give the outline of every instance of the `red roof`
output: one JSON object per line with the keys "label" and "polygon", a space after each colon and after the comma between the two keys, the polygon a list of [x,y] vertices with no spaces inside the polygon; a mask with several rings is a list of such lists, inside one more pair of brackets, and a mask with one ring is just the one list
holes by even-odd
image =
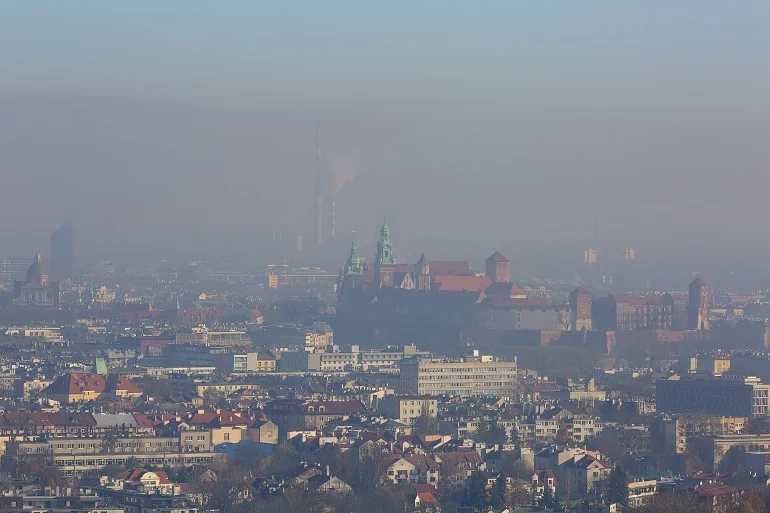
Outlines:
{"label": "red roof", "polygon": [[526,292],[515,284],[509,283],[496,282],[490,284],[484,292],[487,297],[516,298],[526,298]]}
{"label": "red roof", "polygon": [[430,504],[438,504],[437,500],[433,494],[429,492],[417,492],[418,497],[421,505]]}
{"label": "red roof", "polygon": [[491,283],[491,280],[485,276],[479,276],[471,275],[467,276],[451,275],[439,275],[434,277],[434,282],[438,285],[437,290],[442,292],[449,291],[483,292]]}
{"label": "red roof", "polygon": [[122,391],[131,394],[142,394],[143,392],[132,382],[127,377],[117,374],[111,374],[107,376],[106,387],[110,392]]}
{"label": "red roof", "polygon": [[101,375],[97,374],[75,373],[70,373],[58,377],[46,390],[47,393],[64,395],[75,394],[81,394],[87,391],[99,393],[100,394],[104,392],[106,388],[106,381]]}
{"label": "red roof", "polygon": [[158,480],[160,484],[171,484],[172,482],[168,477],[166,473],[159,470],[151,471],[140,468],[129,470],[125,471],[118,475],[118,478],[126,481],[133,482],[139,482],[143,476],[149,472],[152,472],[158,476]]}
{"label": "red roof", "polygon": [[162,424],[162,420],[153,415],[134,413],[133,416],[137,423],[140,428],[153,428],[158,425]]}
{"label": "red roof", "polygon": [[471,274],[470,267],[467,261],[429,261],[430,273],[433,276],[454,276]]}
{"label": "red roof", "polygon": [[496,251],[496,252],[487,258],[485,262],[490,263],[508,263],[512,262],[499,251]]}
{"label": "red roof", "polygon": [[319,407],[324,407],[324,413],[337,414],[341,414],[366,413],[366,407],[359,401],[309,401],[305,403],[305,408],[314,407],[314,413],[318,411]]}

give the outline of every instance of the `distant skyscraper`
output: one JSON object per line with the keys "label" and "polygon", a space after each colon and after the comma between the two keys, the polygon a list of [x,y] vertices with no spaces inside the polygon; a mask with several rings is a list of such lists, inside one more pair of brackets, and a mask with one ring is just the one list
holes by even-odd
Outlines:
{"label": "distant skyscraper", "polygon": [[689,302],[688,311],[689,317],[688,328],[691,330],[709,330],[710,298],[710,289],[707,283],[703,279],[699,277],[689,285]]}
{"label": "distant skyscraper", "polygon": [[19,258],[5,257],[0,262],[0,281],[5,287],[10,289],[14,280],[23,278],[29,265],[29,258]]}
{"label": "distant skyscraper", "polygon": [[584,251],[584,262],[588,264],[596,264],[598,261],[598,250],[593,248],[589,248]]}
{"label": "distant skyscraper", "polygon": [[624,261],[634,261],[635,259],[635,249],[633,248],[625,248],[624,251]]}
{"label": "distant skyscraper", "polygon": [[51,234],[51,257],[50,272],[52,279],[57,280],[72,278],[73,268],[73,231],[72,227],[69,223],[65,223]]}

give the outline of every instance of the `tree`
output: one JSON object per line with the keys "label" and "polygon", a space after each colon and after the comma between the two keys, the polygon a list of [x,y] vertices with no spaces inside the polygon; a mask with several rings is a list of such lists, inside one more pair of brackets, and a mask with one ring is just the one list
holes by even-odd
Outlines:
{"label": "tree", "polygon": [[516,485],[506,492],[506,506],[516,509],[514,508],[525,506],[531,503],[530,496],[525,487],[520,485]]}
{"label": "tree", "polygon": [[697,473],[697,472],[706,470],[707,465],[705,463],[700,457],[698,453],[694,447],[688,447],[683,455],[682,462],[685,474],[690,475]]}
{"label": "tree", "polygon": [[418,435],[434,435],[439,433],[438,424],[435,414],[431,415],[429,410],[428,401],[423,401],[420,417],[415,421],[414,432]]}
{"label": "tree", "polygon": [[118,427],[116,425],[114,429],[109,429],[103,436],[100,448],[100,452],[105,453],[111,453],[115,452],[116,445],[119,439]]}
{"label": "tree", "polygon": [[240,494],[245,485],[246,472],[227,457],[223,456],[212,462],[210,469],[199,476],[197,484],[203,495],[205,508],[209,510],[218,510],[222,513],[230,513],[240,501]]}
{"label": "tree", "polygon": [[554,495],[553,490],[548,484],[544,488],[544,492],[542,496],[539,501],[539,506],[546,509],[553,508],[556,504],[556,500]]}
{"label": "tree", "polygon": [[486,423],[479,426],[473,437],[475,441],[487,444],[488,445],[504,445],[507,441],[507,436],[504,428],[496,423]]}
{"label": "tree", "polygon": [[501,509],[505,507],[506,499],[507,480],[504,474],[500,473],[492,488],[490,496],[490,506],[495,509]]}
{"label": "tree", "polygon": [[508,435],[508,443],[515,446],[515,445],[519,443],[519,435],[518,431],[516,427],[512,427],[509,432]]}
{"label": "tree", "polygon": [[281,474],[285,473],[295,468],[300,464],[301,460],[298,452],[292,444],[285,442],[277,447],[271,456],[268,463],[267,470],[270,475]]}
{"label": "tree", "polygon": [[624,505],[628,505],[628,481],[626,473],[619,467],[614,467],[610,474],[608,489],[608,498],[611,503],[619,503]]}
{"label": "tree", "polygon": [[478,511],[480,511],[485,507],[488,502],[487,498],[486,483],[484,476],[481,473],[477,472],[472,475],[469,485],[465,489],[462,504],[463,506],[473,508]]}

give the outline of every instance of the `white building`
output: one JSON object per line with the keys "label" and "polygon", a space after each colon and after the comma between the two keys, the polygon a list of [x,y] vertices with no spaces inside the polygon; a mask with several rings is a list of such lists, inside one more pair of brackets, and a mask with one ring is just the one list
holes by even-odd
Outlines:
{"label": "white building", "polygon": [[472,355],[456,359],[436,359],[415,357],[401,362],[399,379],[396,388],[397,394],[472,396],[507,396],[516,385],[518,368],[517,361],[503,361],[491,356],[481,355],[475,350]]}

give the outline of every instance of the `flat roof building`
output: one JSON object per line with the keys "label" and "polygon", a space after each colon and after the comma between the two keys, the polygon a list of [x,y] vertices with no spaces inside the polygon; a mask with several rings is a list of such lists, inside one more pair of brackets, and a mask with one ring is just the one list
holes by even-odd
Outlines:
{"label": "flat roof building", "polygon": [[518,366],[515,358],[511,361],[504,361],[491,356],[480,355],[478,351],[474,351],[471,355],[457,359],[411,358],[401,362],[399,378],[396,389],[398,394],[470,396],[507,396],[516,385]]}
{"label": "flat roof building", "polygon": [[761,383],[758,377],[696,375],[676,376],[656,381],[656,397],[657,411],[661,413],[705,413],[733,417],[743,417],[754,418],[768,416],[768,399],[770,392],[770,385]]}

